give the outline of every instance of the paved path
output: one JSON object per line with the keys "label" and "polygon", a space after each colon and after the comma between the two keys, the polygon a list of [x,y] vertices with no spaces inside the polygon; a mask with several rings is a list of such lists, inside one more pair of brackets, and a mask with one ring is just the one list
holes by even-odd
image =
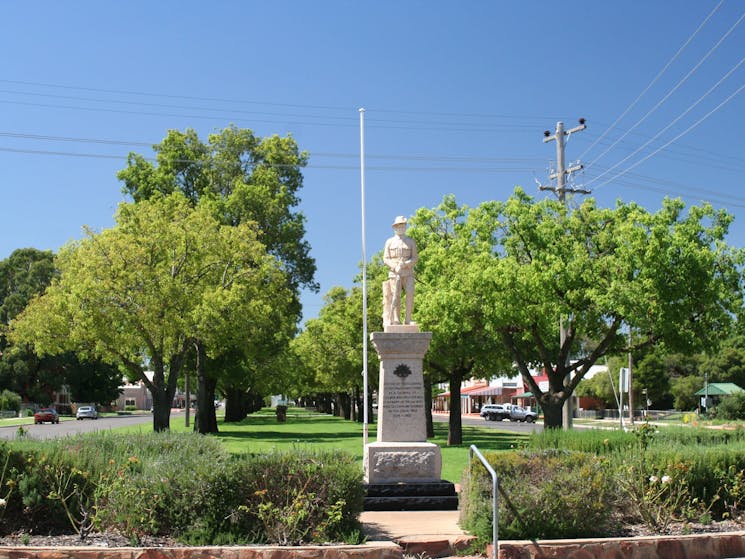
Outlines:
{"label": "paved path", "polygon": [[407,537],[417,537],[432,536],[440,538],[460,537],[466,534],[458,525],[458,511],[364,511],[360,517],[365,535],[372,541],[383,540],[396,540]]}

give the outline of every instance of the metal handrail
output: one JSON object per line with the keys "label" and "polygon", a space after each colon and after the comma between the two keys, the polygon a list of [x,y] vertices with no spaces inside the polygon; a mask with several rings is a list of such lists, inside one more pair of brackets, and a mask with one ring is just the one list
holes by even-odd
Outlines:
{"label": "metal handrail", "polygon": [[498,553],[498,477],[495,471],[475,445],[469,446],[469,486],[471,483],[471,474],[473,458],[474,453],[478,457],[482,464],[490,474],[492,478],[493,501],[492,505],[493,509],[493,552],[492,559],[498,559]]}

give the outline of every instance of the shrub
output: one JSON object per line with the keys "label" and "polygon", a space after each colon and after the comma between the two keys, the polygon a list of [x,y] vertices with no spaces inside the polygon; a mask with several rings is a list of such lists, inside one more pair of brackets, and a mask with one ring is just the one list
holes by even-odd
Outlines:
{"label": "shrub", "polygon": [[151,433],[122,436],[101,437],[99,442],[109,460],[103,468],[104,474],[96,495],[97,505],[96,524],[100,529],[115,528],[135,541],[147,534],[181,534],[192,525],[200,524],[202,516],[208,518],[225,512],[213,501],[215,481],[225,477],[225,470],[229,457],[218,440],[196,434]]}
{"label": "shrub", "polygon": [[12,450],[7,444],[0,447],[0,459],[4,465],[0,479],[0,493],[5,493],[5,521],[2,526],[8,531],[21,526],[27,531],[46,531],[53,532],[73,530],[84,535],[91,526],[93,479],[90,471],[84,471],[76,467],[75,456],[59,452],[52,446],[35,443],[24,450]]}
{"label": "shrub", "polygon": [[[137,444],[139,451],[132,447],[113,464],[98,492],[97,525],[102,528],[115,528],[135,541],[147,534],[169,534],[190,545],[253,543],[261,542],[279,544],[338,541],[359,527],[356,519],[362,509],[362,489],[360,468],[349,455],[298,451],[284,454],[229,456],[217,440],[197,435],[151,434]],[[152,455],[155,448],[159,449],[158,456]]]}
{"label": "shrub", "polygon": [[[498,501],[499,537],[509,539],[565,538],[600,536],[607,534],[610,519],[611,484],[606,461],[588,453],[552,450],[528,451],[491,453],[486,456],[498,475],[500,494]],[[463,527],[486,542],[492,539],[491,507],[491,479],[479,462],[475,462],[472,467],[471,479],[464,482],[461,516]]]}
{"label": "shrub", "polygon": [[724,397],[716,408],[716,419],[733,420],[745,420],[745,392],[741,392]]}
{"label": "shrub", "polygon": [[22,400],[21,396],[16,393],[6,389],[4,389],[0,394],[0,410],[5,410],[19,412],[21,408]]}
{"label": "shrub", "polygon": [[335,453],[297,450],[292,453],[277,453],[244,456],[239,466],[241,473],[236,477],[246,483],[239,488],[241,502],[239,513],[247,518],[254,527],[254,537],[257,541],[287,545],[312,542],[348,541],[350,534],[359,533],[358,515],[362,511],[364,495],[360,467],[350,455]]}

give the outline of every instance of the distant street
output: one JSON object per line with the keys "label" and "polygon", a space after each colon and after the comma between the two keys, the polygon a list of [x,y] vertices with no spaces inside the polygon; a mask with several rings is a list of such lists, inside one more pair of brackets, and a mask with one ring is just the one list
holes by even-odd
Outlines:
{"label": "distant street", "polygon": [[[543,430],[542,420],[538,423],[528,423],[512,422],[507,420],[501,421],[487,421],[477,416],[468,416],[464,415],[462,418],[462,425],[485,427],[513,432],[524,433],[528,434],[534,431],[539,432]],[[448,414],[438,413],[433,413],[433,421],[440,422],[448,422],[449,418]]]}
{"label": "distant street", "polygon": [[[60,424],[23,425],[23,429],[28,432],[28,436],[35,439],[42,439],[57,438],[75,435],[79,433],[85,433],[132,425],[143,425],[143,427],[150,427],[152,423],[152,415],[139,415],[104,417],[97,420],[86,420],[78,421],[73,419],[63,418]],[[521,433],[539,432],[543,430],[542,422],[536,423],[523,423],[507,421],[486,421],[476,416],[463,416],[462,421],[463,425],[476,426]],[[10,440],[16,437],[19,425],[12,426],[0,426],[0,439]],[[448,414],[433,414],[433,420],[439,422],[448,422]],[[172,421],[184,420],[182,415],[171,416]]]}
{"label": "distant street", "polygon": [[[27,431],[29,437],[36,439],[58,438],[96,431],[107,430],[117,427],[142,424],[140,425],[147,426],[152,424],[152,415],[139,415],[104,417],[94,420],[80,420],[62,418],[59,424],[51,424],[47,423],[38,425],[33,424],[23,425],[23,429]],[[18,424],[13,426],[0,426],[0,439],[10,440],[15,438],[19,428]]]}

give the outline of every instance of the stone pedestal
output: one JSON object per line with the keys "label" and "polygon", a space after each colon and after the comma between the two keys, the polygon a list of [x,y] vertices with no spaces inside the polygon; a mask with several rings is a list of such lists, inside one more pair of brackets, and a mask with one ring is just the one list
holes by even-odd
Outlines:
{"label": "stone pedestal", "polygon": [[426,442],[376,442],[366,445],[364,456],[365,480],[367,484],[424,483],[439,482],[441,478],[441,453],[438,445]]}
{"label": "stone pedestal", "polygon": [[431,340],[432,332],[419,332],[417,325],[398,325],[385,332],[373,332],[370,337],[380,359],[380,376],[378,402],[377,441],[366,445],[364,453],[364,473],[366,483],[372,484],[440,482],[441,472],[441,454],[438,445],[426,442],[426,419],[422,362]]}

